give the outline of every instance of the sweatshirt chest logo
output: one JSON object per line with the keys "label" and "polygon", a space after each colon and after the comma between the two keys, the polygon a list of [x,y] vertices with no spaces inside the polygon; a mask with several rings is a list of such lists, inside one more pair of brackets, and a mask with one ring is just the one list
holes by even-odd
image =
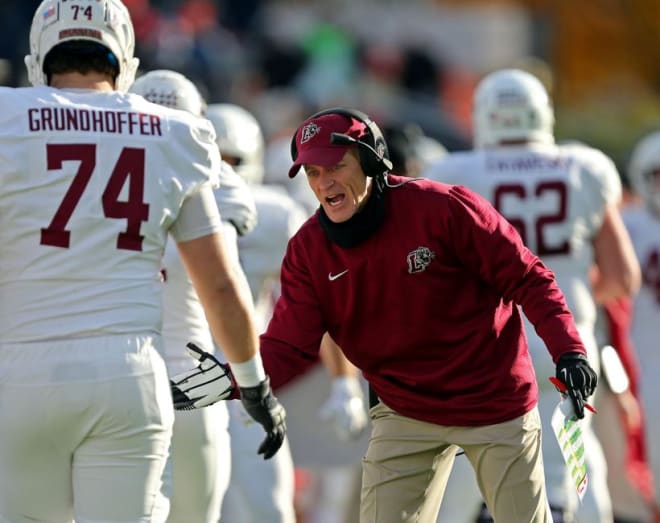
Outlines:
{"label": "sweatshirt chest logo", "polygon": [[408,270],[409,274],[419,273],[425,270],[436,256],[434,252],[427,247],[420,246],[408,253],[407,258]]}

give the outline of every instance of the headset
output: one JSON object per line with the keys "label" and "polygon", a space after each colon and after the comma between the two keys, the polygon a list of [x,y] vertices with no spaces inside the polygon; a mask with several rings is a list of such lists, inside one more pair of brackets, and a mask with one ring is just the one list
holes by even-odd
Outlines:
{"label": "headset", "polygon": [[[346,134],[336,133],[331,133],[331,143],[338,145],[357,145],[361,168],[367,176],[378,176],[393,169],[393,165],[389,158],[388,148],[382,132],[375,122],[365,113],[352,109],[337,107],[320,111],[308,117],[305,122],[325,115],[336,114],[357,120],[365,125],[367,132],[365,137],[368,141],[357,139]],[[297,129],[291,140],[290,150],[292,159],[294,162],[298,155],[296,141]]]}

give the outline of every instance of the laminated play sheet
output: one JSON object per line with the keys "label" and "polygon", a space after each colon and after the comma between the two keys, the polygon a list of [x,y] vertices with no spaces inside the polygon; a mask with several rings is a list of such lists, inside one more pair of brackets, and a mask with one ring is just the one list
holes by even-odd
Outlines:
{"label": "laminated play sheet", "polygon": [[[553,413],[551,424],[566,463],[571,475],[571,479],[581,502],[587,488],[588,480],[583,437],[579,421],[574,411],[573,405],[567,394],[567,386],[555,377],[548,378],[555,386],[560,393],[560,401]],[[597,410],[585,401],[584,408],[595,414]]]}

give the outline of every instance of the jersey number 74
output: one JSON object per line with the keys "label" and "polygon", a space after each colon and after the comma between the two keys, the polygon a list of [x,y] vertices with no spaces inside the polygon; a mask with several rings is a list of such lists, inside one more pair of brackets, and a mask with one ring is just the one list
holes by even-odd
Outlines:
{"label": "jersey number 74", "polygon": [[[120,152],[102,196],[102,206],[105,218],[125,219],[127,223],[125,231],[118,234],[116,247],[120,249],[141,251],[143,238],[140,234],[141,222],[148,220],[149,205],[143,201],[144,195],[145,150],[141,148],[124,147]],[[41,230],[41,244],[65,248],[70,246],[70,232],[66,227],[96,167],[96,144],[47,144],[47,170],[60,170],[65,161],[79,161],[80,165],[73,179],[49,225]],[[126,201],[119,201],[120,192],[128,182],[128,197]]]}

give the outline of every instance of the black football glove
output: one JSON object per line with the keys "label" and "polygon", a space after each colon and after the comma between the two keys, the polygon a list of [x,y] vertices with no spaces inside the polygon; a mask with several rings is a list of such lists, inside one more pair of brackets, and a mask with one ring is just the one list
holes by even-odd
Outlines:
{"label": "black football glove", "polygon": [[234,392],[236,385],[229,366],[220,362],[214,355],[199,348],[191,341],[187,346],[189,354],[199,362],[198,366],[190,370],[176,375],[170,378],[170,384],[175,410],[190,410],[207,406],[230,397]]}
{"label": "black football glove", "polygon": [[286,431],[285,418],[285,410],[271,391],[268,377],[254,387],[240,387],[241,399],[243,406],[251,417],[263,426],[267,434],[266,437],[259,447],[258,454],[263,454],[264,459],[270,459],[279,449],[283,443]]}
{"label": "black football glove", "polygon": [[574,407],[574,411],[578,419],[584,418],[584,410],[586,399],[594,393],[597,383],[597,377],[596,373],[589,364],[586,356],[580,353],[574,352],[569,352],[561,355],[558,360],[556,367],[556,378],[565,384],[567,389],[566,393],[570,398]]}

